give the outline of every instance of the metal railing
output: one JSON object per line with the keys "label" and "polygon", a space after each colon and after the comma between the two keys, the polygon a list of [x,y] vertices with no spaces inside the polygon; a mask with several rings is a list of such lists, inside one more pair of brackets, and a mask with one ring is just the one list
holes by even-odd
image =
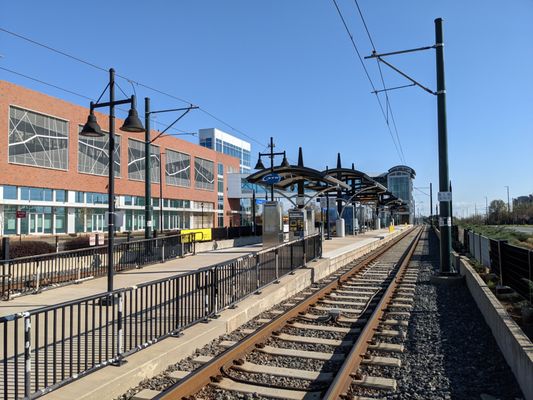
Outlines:
{"label": "metal railing", "polygon": [[319,235],[314,235],[219,264],[203,268],[196,271],[80,299],[0,318],[0,374],[2,381],[0,388],[0,399],[35,398],[93,371],[110,364],[120,364],[123,358],[166,337],[177,334],[185,328],[214,316],[222,310],[234,304],[310,261],[322,255],[322,245]]}
{"label": "metal railing", "polygon": [[462,236],[463,240],[462,243],[465,249],[481,264],[486,267],[490,268],[490,271],[498,276],[502,285],[508,286],[527,299],[530,299],[530,287],[528,281],[533,281],[533,251],[509,244],[504,240],[496,240],[485,237],[470,230],[465,229]]}
{"label": "metal railing", "polygon": [[[0,260],[1,267],[0,297],[7,299],[13,294],[37,293],[42,287],[78,282],[82,280],[106,275],[108,262],[107,246],[98,246],[90,248],[18,258],[9,260]],[[179,234],[170,236],[114,244],[113,254],[115,271],[119,272],[181,256],[195,251],[195,244],[196,240],[194,234]]]}

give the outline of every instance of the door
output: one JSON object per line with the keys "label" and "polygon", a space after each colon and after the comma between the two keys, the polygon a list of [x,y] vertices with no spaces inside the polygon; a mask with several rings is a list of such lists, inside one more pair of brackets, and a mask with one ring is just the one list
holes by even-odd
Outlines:
{"label": "door", "polygon": [[92,217],[92,231],[95,232],[103,232],[105,215],[103,214],[93,214]]}
{"label": "door", "polygon": [[44,232],[44,214],[42,213],[30,213],[28,214],[29,224],[29,234],[43,234]]}

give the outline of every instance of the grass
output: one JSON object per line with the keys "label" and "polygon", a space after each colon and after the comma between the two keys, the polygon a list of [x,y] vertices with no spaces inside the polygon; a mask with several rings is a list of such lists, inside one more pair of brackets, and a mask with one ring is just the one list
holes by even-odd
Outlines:
{"label": "grass", "polygon": [[533,235],[530,235],[523,233],[515,231],[504,226],[478,225],[469,224],[465,224],[462,226],[466,229],[470,229],[475,232],[492,239],[499,240],[507,240],[510,244],[521,247],[533,250]]}

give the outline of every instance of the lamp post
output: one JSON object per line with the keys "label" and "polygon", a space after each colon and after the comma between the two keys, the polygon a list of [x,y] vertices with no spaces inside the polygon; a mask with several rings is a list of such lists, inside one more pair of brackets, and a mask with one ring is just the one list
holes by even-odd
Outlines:
{"label": "lamp post", "polygon": [[203,230],[204,226],[204,202],[201,202],[201,227]]}
{"label": "lamp post", "polygon": [[[290,165],[286,157],[286,151],[280,152],[274,152],[274,148],[275,146],[273,141],[273,137],[270,137],[270,143],[268,147],[270,148],[270,153],[264,153],[258,152],[258,161],[255,167],[258,170],[262,169],[266,169],[262,162],[261,157],[265,156],[270,158],[270,171],[272,175],[274,168],[274,157],[278,155],[283,155],[283,159],[280,167],[289,167]],[[271,193],[271,201],[274,201],[274,185],[272,182],[270,191]]]}
{"label": "lamp post", "polygon": [[130,104],[131,106],[123,125],[120,130],[127,132],[142,132],[145,130],[137,114],[135,96],[131,96],[131,98],[122,100],[115,100],[115,72],[112,67],[109,71],[109,83],[106,89],[109,88],[109,101],[100,103],[90,103],[90,112],[87,122],[81,130],[80,135],[88,137],[102,137],[104,134],[97,122],[94,112],[95,108],[109,107],[109,135],[108,158],[108,237],[107,260],[108,267],[107,284],[107,288],[108,292],[113,291],[114,261],[113,258],[114,233],[115,228],[114,173],[115,123],[115,106],[123,104]]}
{"label": "lamp post", "polygon": [[511,210],[510,205],[509,188],[509,186],[504,186],[507,190],[507,198],[508,212],[510,215]]}
{"label": "lamp post", "polygon": [[[162,156],[165,155],[166,158],[166,153],[164,152],[160,152],[160,160],[159,167],[160,175],[159,194],[159,198],[160,216],[159,221],[160,219],[159,230],[160,231],[164,230],[163,229],[163,177],[163,160]],[[165,168],[165,178],[166,176],[166,166]],[[148,196],[150,196],[150,193],[148,193]]]}
{"label": "lamp post", "polygon": [[[153,209],[151,205],[151,143],[163,135],[175,124],[189,112],[194,109],[199,108],[191,104],[189,107],[178,108],[174,109],[167,109],[155,111],[150,111],[150,98],[146,96],[145,101],[145,165],[145,238],[148,239],[152,237],[152,219]],[[182,111],[182,114],[171,124],[165,128],[162,132],[158,134],[152,139],[151,138],[150,116],[153,114],[172,112],[177,111]],[[161,166],[162,162],[160,158],[160,192],[162,189],[162,183],[163,177],[161,173],[162,170]],[[162,230],[162,224],[159,229]],[[160,201],[162,201],[162,197],[160,197]],[[161,208],[161,215],[162,213],[162,206]]]}
{"label": "lamp post", "polygon": [[486,213],[486,225],[488,225],[489,213],[488,202],[488,198],[489,197],[485,196],[486,210],[485,215]]}

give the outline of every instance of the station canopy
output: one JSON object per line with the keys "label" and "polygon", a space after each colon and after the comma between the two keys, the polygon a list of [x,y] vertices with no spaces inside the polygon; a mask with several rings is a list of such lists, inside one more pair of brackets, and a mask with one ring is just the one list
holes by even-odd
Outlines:
{"label": "station canopy", "polygon": [[312,168],[301,166],[289,165],[291,166],[277,166],[272,169],[268,168],[258,171],[247,177],[247,181],[254,184],[269,186],[264,179],[271,174],[279,175],[280,181],[274,184],[274,190],[293,190],[297,184],[303,182],[304,190],[309,191],[320,191],[337,190],[337,188],[343,191],[347,191],[352,190],[350,186],[342,181],[337,179],[329,174],[325,174]]}

